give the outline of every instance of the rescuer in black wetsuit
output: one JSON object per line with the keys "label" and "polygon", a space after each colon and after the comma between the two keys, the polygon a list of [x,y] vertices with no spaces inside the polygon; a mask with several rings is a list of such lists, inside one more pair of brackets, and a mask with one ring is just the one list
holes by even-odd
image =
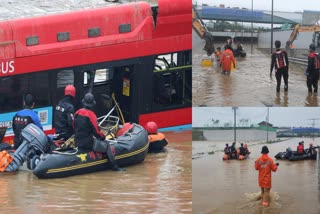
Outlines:
{"label": "rescuer in black wetsuit", "polygon": [[65,91],[64,95],[65,95],[59,102],[55,109],[55,125],[54,125],[56,132],[56,134],[59,134],[59,138],[69,139],[73,134],[74,133],[73,129],[74,109],[73,103],[76,94],[76,90],[74,86],[72,85],[68,85],[65,87]]}
{"label": "rescuer in black wetsuit", "polygon": [[270,78],[272,77],[272,71],[274,67],[275,69],[275,75],[277,82],[276,91],[280,93],[281,77],[283,77],[284,83],[284,91],[288,91],[288,77],[289,77],[288,73],[289,67],[289,63],[287,53],[286,51],[280,49],[281,45],[281,43],[278,39],[275,43],[276,50],[272,55],[271,59]]}
{"label": "rescuer in black wetsuit", "polygon": [[306,80],[309,94],[310,93],[312,93],[312,86],[315,94],[316,92],[317,94],[318,86],[319,74],[320,64],[320,60],[319,53],[315,52],[315,50],[316,48],[314,44],[310,44],[309,49],[310,53],[308,57],[308,63],[306,72],[307,80]]}
{"label": "rescuer in black wetsuit", "polygon": [[231,156],[232,159],[237,159],[237,152],[235,146],[235,142],[233,142],[230,148]]}
{"label": "rescuer in black wetsuit", "polygon": [[246,150],[243,145],[243,143],[241,143],[241,146],[239,148],[239,155],[246,156]]}
{"label": "rescuer in black wetsuit", "polygon": [[[96,104],[93,94],[87,93],[82,100],[82,103],[84,107],[80,109],[75,113],[74,117],[74,121],[75,141],[78,147],[84,149],[89,150],[94,150],[94,143],[100,144],[104,149],[104,151],[99,151],[107,154],[108,159],[111,164],[114,171],[124,171],[125,169],[118,167],[113,153],[112,152],[109,143],[105,141],[105,136],[100,130],[97,121],[97,117],[95,113],[91,110]],[[93,138],[96,137],[96,139]]]}

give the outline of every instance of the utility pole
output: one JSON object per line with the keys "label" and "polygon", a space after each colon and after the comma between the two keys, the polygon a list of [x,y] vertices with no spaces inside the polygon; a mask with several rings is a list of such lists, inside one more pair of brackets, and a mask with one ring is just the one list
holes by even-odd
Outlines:
{"label": "utility pole", "polygon": [[271,12],[272,10],[271,17],[271,55],[273,52],[273,0],[272,1],[272,5]]}
{"label": "utility pole", "polygon": [[253,0],[252,0],[251,13],[251,20],[252,18],[251,23],[251,54],[253,54]]}
{"label": "utility pole", "polygon": [[236,109],[237,111],[238,107],[232,107],[232,109],[234,112],[234,142],[236,142]]}

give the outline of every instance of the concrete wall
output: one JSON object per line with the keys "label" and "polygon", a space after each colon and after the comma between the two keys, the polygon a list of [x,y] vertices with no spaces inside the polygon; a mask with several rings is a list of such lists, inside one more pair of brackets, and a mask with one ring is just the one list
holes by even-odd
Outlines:
{"label": "concrete wall", "polygon": [[[313,33],[314,32],[300,32],[293,44],[296,49],[301,49],[308,50],[309,45],[312,43]],[[270,48],[271,44],[271,32],[260,32],[258,35],[258,48]],[[288,31],[275,31],[273,35],[273,41],[280,40],[281,42],[282,48],[285,48],[286,43],[290,36],[292,31],[290,30],[286,30]],[[274,48],[274,43],[273,46]]]}
{"label": "concrete wall", "polygon": [[[263,130],[245,129],[244,130],[240,129],[236,132],[237,137],[237,141],[257,141],[266,140],[267,138],[267,131]],[[211,141],[218,141],[216,140],[225,141],[234,141],[234,130],[203,130],[203,135],[206,140]],[[276,132],[272,131],[268,131],[268,140],[272,140],[276,139]]]}

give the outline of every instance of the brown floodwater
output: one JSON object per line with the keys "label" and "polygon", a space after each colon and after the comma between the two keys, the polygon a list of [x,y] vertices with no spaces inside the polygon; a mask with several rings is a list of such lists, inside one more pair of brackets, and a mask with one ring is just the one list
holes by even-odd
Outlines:
{"label": "brown floodwater", "polygon": [[[193,106],[245,106],[319,106],[318,96],[308,93],[306,82],[306,78],[304,74],[306,67],[290,62],[289,69],[289,92],[283,92],[284,82],[282,80],[280,93],[276,93],[276,80],[274,76],[274,69],[273,71],[272,80],[269,75],[271,59],[270,55],[258,50],[254,45],[252,54],[250,44],[244,44],[244,47],[247,52],[247,57],[243,58],[236,58],[237,66],[236,70],[229,76],[220,74],[220,69],[214,61],[213,67],[201,67],[201,60],[209,58],[202,49],[204,45],[204,41],[194,38],[198,35],[193,34],[193,74],[192,78],[193,90]],[[219,46],[223,47],[223,45],[217,43],[215,47]]]}
{"label": "brown floodwater", "polygon": [[133,166],[128,166],[126,172],[120,172],[106,171],[87,174],[57,179],[39,179],[30,171],[19,171],[15,173],[4,173],[0,174],[0,205],[1,213],[9,213],[13,214],[20,213],[34,214],[41,213],[192,213],[191,146],[191,131],[185,131],[181,132],[164,132],[169,141],[166,153],[152,154],[148,154],[144,162]]}
{"label": "brown floodwater", "polygon": [[[193,213],[209,214],[232,213],[255,214],[289,214],[298,213],[319,214],[320,208],[320,176],[319,161],[307,160],[292,162],[285,160],[277,160],[273,157],[279,152],[284,151],[289,146],[295,151],[299,141],[303,140],[306,148],[313,140],[309,138],[292,138],[276,143],[268,144],[270,157],[280,164],[277,172],[273,173],[272,178],[271,201],[270,206],[266,208],[261,206],[259,201],[256,201],[256,197],[260,194],[260,189],[258,186],[258,171],[255,170],[254,165],[255,160],[260,156],[261,149],[264,143],[248,143],[249,150],[251,150],[250,159],[242,161],[234,160],[222,161],[225,142],[201,141],[194,141],[192,147],[192,165]],[[313,142],[319,142],[319,138]]]}

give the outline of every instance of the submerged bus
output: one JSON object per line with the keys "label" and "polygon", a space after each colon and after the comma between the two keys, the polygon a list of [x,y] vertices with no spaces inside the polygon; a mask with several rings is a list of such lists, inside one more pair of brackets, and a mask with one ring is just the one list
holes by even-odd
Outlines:
{"label": "submerged bus", "polygon": [[142,125],[151,120],[157,122],[159,128],[191,126],[192,120],[192,95],[191,91],[192,59],[191,51],[192,43],[191,27],[192,25],[191,4],[190,0],[158,0],[158,6],[152,7],[146,2],[137,2],[114,6],[76,11],[52,15],[7,20],[0,22],[0,127],[7,127],[7,131],[4,141],[12,143],[13,136],[12,125],[12,119],[15,113],[22,108],[22,99],[25,93],[32,93],[36,99],[36,106],[34,110],[38,113],[42,124],[47,133],[53,133],[54,107],[63,96],[65,86],[71,84],[77,88],[75,109],[81,108],[81,100],[86,92],[90,91],[94,94],[97,104],[94,110],[98,116],[106,114],[108,110],[101,95],[109,95],[114,94],[122,110],[125,120],[138,123]]}

